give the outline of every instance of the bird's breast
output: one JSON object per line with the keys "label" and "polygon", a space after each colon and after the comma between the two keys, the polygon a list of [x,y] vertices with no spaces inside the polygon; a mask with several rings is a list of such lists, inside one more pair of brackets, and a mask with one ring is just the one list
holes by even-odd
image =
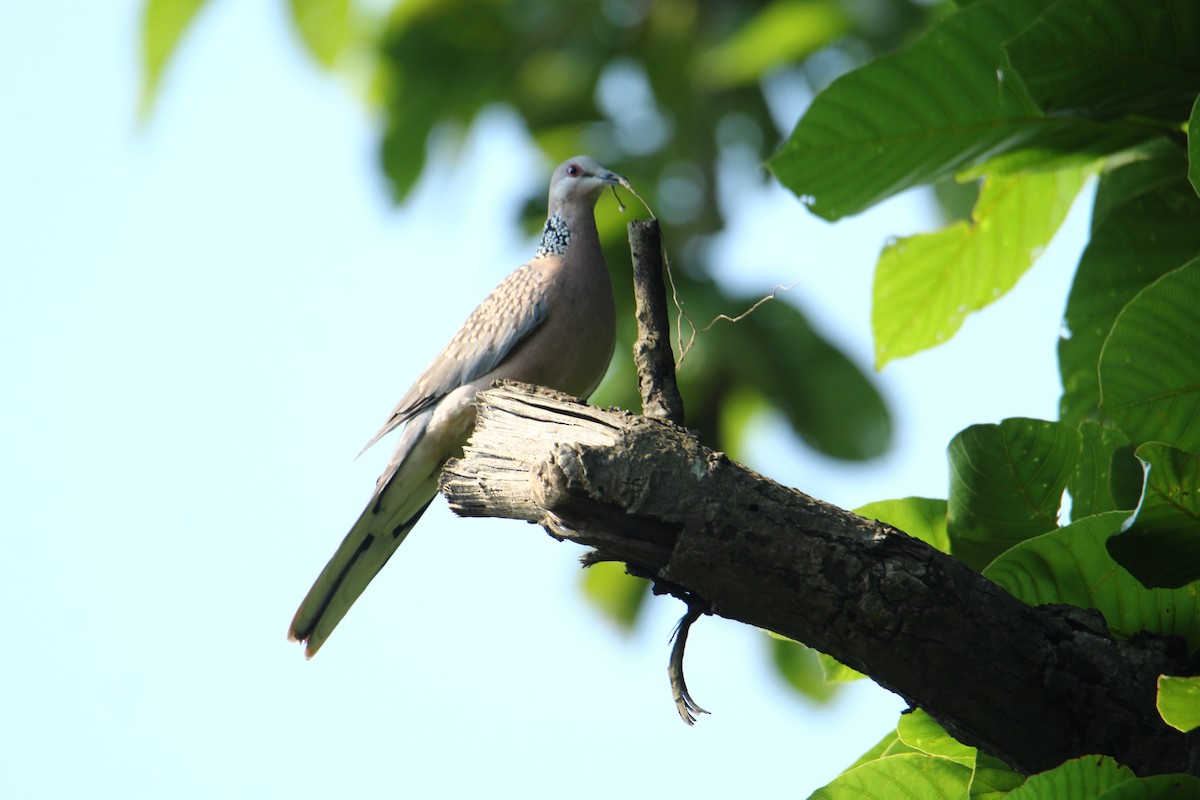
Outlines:
{"label": "bird's breast", "polygon": [[545,386],[577,396],[586,397],[595,389],[607,370],[615,344],[615,303],[611,281],[606,265],[572,263],[567,259],[553,268],[546,286],[547,317],[540,327],[506,360],[514,373],[500,376]]}

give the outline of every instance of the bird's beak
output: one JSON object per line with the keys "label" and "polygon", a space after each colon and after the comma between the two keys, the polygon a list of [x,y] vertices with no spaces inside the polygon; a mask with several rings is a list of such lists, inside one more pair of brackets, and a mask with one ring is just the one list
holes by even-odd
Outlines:
{"label": "bird's beak", "polygon": [[627,189],[631,189],[629,181],[623,176],[610,171],[595,176],[608,185],[621,186]]}

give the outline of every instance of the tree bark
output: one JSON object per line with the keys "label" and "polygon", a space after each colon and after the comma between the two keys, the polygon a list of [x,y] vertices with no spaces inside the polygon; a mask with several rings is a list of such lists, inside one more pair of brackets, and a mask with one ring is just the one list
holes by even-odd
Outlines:
{"label": "tree bark", "polygon": [[517,384],[504,384],[478,395],[478,424],[462,458],[447,463],[440,486],[455,512],[465,516],[497,516],[535,521],[554,536],[594,547],[602,558],[624,561],[635,571],[706,599],[713,613],[787,636],[833,656],[928,712],[960,741],[980,748],[1025,773],[1039,772],[1078,755],[1107,753],[1143,775],[1179,772],[1200,773],[1198,741],[1165,725],[1154,711],[1158,674],[1192,675],[1198,670],[1179,641],[1141,635],[1130,641],[1113,640],[1098,612],[1063,606],[1030,607],[955,559],[902,532],[782,486],[706,448],[680,426],[619,411],[596,409],[559,393]]}

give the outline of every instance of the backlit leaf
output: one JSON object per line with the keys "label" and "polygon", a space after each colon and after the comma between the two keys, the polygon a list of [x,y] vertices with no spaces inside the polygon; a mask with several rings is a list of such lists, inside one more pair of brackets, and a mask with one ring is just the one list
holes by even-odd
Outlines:
{"label": "backlit leaf", "polygon": [[972,773],[969,768],[947,759],[930,756],[920,753],[906,753],[872,760],[845,772],[829,784],[810,795],[810,800],[862,800],[866,798],[907,798],[918,797],[930,800],[959,800],[966,797]]}
{"label": "backlit leaf", "polygon": [[1007,796],[1007,800],[1059,800],[1066,797],[1075,800],[1087,800],[1104,796],[1106,792],[1135,778],[1133,771],[1107,757],[1094,755],[1070,760],[1050,770],[1031,776],[1024,784]]}
{"label": "backlit leaf", "polygon": [[315,59],[327,68],[332,66],[341,52],[348,38],[350,4],[349,0],[290,0],[293,21],[305,44]]}
{"label": "backlit leaf", "polygon": [[1157,695],[1156,706],[1163,720],[1173,727],[1185,733],[1200,727],[1200,677],[1185,677],[1159,676],[1157,684]]}
{"label": "backlit leaf", "polygon": [[901,499],[876,501],[854,509],[854,513],[867,518],[881,521],[929,544],[942,552],[949,552],[949,541],[946,530],[947,501],[943,500],[917,497],[910,497]]}
{"label": "backlit leaf", "polygon": [[872,302],[872,322],[877,370],[893,359],[909,355],[949,340],[961,326],[966,316],[987,306],[1007,293],[1040,255],[1061,224],[1089,173],[1083,167],[1056,172],[1021,174],[986,178],[969,222],[959,221],[941,231],[899,239],[885,247],[876,269]]}
{"label": "backlit leaf", "polygon": [[947,759],[963,764],[973,769],[977,752],[976,748],[964,745],[951,736],[927,713],[919,708],[910,712],[902,714],[897,726],[897,734],[902,742],[917,751]]}
{"label": "backlit leaf", "polygon": [[147,0],[143,13],[141,42],[143,78],[140,105],[140,113],[143,118],[147,117],[152,109],[159,86],[171,57],[196,14],[204,4],[205,0]]}

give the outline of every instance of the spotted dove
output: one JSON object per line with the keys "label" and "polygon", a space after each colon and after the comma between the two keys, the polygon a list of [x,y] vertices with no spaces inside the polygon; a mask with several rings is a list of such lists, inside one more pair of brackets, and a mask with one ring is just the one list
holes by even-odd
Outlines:
{"label": "spotted dove", "polygon": [[590,157],[578,156],[557,167],[549,187],[548,217],[534,258],[509,275],[480,305],[399,402],[368,447],[393,430],[405,426],[389,465],[378,479],[374,495],[301,604],[291,624],[289,638],[306,644],[306,656],[314,655],[365,588],[408,535],[436,494],[440,470],[447,459],[460,453],[475,420],[474,395],[498,379],[511,379],[550,387],[586,398],[603,378],[614,348],[615,309],[612,285],[599,242],[593,214],[595,204],[604,188],[626,182]]}

